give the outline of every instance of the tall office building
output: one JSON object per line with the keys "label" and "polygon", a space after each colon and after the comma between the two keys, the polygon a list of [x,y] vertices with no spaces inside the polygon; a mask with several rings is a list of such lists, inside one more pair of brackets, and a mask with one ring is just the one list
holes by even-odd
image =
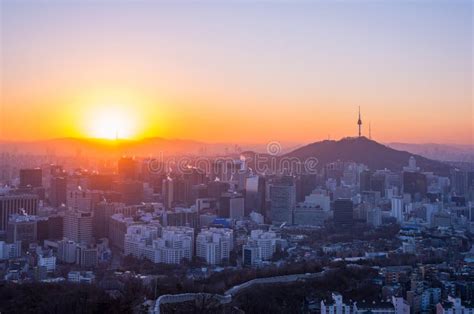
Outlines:
{"label": "tall office building", "polygon": [[66,263],[71,263],[69,264],[75,263],[76,259],[76,248],[77,244],[73,241],[66,239],[64,239],[58,242],[58,259],[63,262]]}
{"label": "tall office building", "polygon": [[94,209],[95,205],[99,203],[102,199],[102,194],[98,191],[88,190],[83,188],[79,186],[80,187],[74,187],[68,190],[67,195],[67,207],[70,208],[75,209],[86,212],[90,212]]}
{"label": "tall office building", "polygon": [[174,197],[174,181],[172,178],[168,177],[167,178],[163,180],[162,187],[162,196],[164,205],[166,209],[171,209],[173,206],[175,200]]}
{"label": "tall office building", "polygon": [[408,166],[404,167],[402,176],[403,184],[403,193],[410,194],[411,197],[420,199],[427,194],[427,179],[425,174],[419,172],[420,168],[417,167],[415,158],[413,156],[409,158]]}
{"label": "tall office building", "polygon": [[21,188],[30,187],[34,188],[37,187],[41,187],[42,185],[42,170],[39,168],[35,168],[33,169],[20,169],[20,186]]}
{"label": "tall office building", "polygon": [[292,213],[296,204],[296,193],[295,186],[293,182],[292,178],[283,177],[282,179],[272,182],[270,189],[271,215],[272,224],[281,224],[285,222],[291,224],[292,222]]}
{"label": "tall office building", "polygon": [[131,180],[137,179],[138,175],[139,166],[137,162],[133,158],[127,157],[123,157],[119,159],[118,164],[118,174],[124,179],[133,179]]}
{"label": "tall office building", "polygon": [[359,182],[360,192],[369,191],[371,190],[371,182],[372,172],[369,170],[363,170],[360,174],[359,178]]}
{"label": "tall office building", "polygon": [[38,206],[38,196],[31,194],[0,194],[0,233],[5,233],[10,216],[14,214],[19,214],[36,215]]}
{"label": "tall office building", "polygon": [[62,205],[67,203],[67,177],[52,177],[51,180],[50,184],[49,199],[51,206],[56,207],[58,207]]}
{"label": "tall office building", "polygon": [[211,198],[215,198],[217,199],[221,197],[223,193],[227,192],[230,188],[230,184],[226,182],[217,181],[213,181],[208,183],[208,196]]}
{"label": "tall office building", "polygon": [[36,216],[23,215],[19,215],[15,214],[10,217],[7,228],[7,240],[11,243],[18,241],[22,241],[22,246],[25,247],[29,244],[37,240],[37,223],[38,221]]}
{"label": "tall office building", "polygon": [[121,201],[127,205],[134,205],[139,204],[143,201],[144,195],[144,189],[143,182],[139,181],[131,180],[123,180],[114,182],[113,186],[113,190],[119,193]]}
{"label": "tall office building", "polygon": [[83,244],[78,244],[76,247],[76,264],[80,265],[81,267],[90,268],[97,266],[98,262],[98,248],[94,245],[90,245],[82,243]]}
{"label": "tall office building", "polygon": [[410,195],[415,198],[420,198],[426,195],[427,191],[427,179],[425,174],[417,172],[403,172],[403,192]]}
{"label": "tall office building", "polygon": [[353,204],[352,200],[348,199],[339,199],[334,202],[334,223],[336,227],[351,226],[353,223]]}
{"label": "tall office building", "polygon": [[93,212],[83,212],[75,209],[71,209],[66,212],[64,219],[64,236],[69,239],[77,243],[83,243],[87,244],[92,242],[93,238],[92,232],[93,232]]}
{"label": "tall office building", "polygon": [[265,184],[265,180],[263,177],[256,175],[246,178],[245,189],[245,215],[248,216],[252,212],[256,212],[260,214],[265,215],[265,200],[266,198],[265,193],[266,189]]}
{"label": "tall office building", "polygon": [[391,216],[395,218],[396,218],[397,222],[399,223],[403,221],[403,198],[401,197],[393,197],[391,200]]}
{"label": "tall office building", "polygon": [[318,207],[325,211],[329,211],[330,209],[330,197],[327,192],[326,190],[314,190],[313,192],[305,197],[304,204],[309,206]]}
{"label": "tall office building", "polygon": [[229,218],[234,219],[240,219],[244,217],[245,216],[244,199],[244,198],[240,196],[237,196],[230,199],[230,201],[229,206],[230,204],[229,213]]}
{"label": "tall office building", "polygon": [[217,213],[219,217],[226,218],[242,218],[244,215],[244,199],[242,194],[234,192],[225,192],[219,199],[218,205],[218,209]]}
{"label": "tall office building", "polygon": [[312,193],[312,192],[317,186],[318,180],[318,176],[315,174],[304,174],[298,176],[295,181],[296,191],[296,202],[300,202],[304,201],[306,196]]}
{"label": "tall office building", "polygon": [[376,227],[380,226],[382,223],[382,216],[381,209],[379,208],[368,208],[366,214],[366,223],[371,226]]}
{"label": "tall office building", "polygon": [[468,174],[466,171],[458,170],[460,169],[456,169],[451,172],[451,182],[452,190],[456,195],[461,196],[466,195],[468,190]]}

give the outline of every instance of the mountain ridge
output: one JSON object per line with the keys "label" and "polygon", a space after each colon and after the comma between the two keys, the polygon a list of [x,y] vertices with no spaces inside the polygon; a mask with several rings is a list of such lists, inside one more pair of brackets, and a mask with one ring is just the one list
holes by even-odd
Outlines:
{"label": "mountain ridge", "polygon": [[417,160],[417,164],[423,171],[432,172],[443,175],[449,175],[451,167],[447,164],[405,151],[397,150],[385,145],[369,139],[365,137],[353,137],[336,140],[327,140],[311,143],[284,155],[282,157],[299,158],[301,161],[311,157],[318,159],[321,168],[326,164],[337,160],[344,161],[351,161],[364,164],[373,170],[382,169],[386,168],[393,171],[399,171],[408,163],[408,159],[412,156]]}

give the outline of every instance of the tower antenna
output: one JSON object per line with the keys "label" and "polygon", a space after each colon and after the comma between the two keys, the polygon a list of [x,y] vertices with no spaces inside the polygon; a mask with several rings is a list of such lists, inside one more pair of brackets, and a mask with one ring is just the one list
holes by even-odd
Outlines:
{"label": "tower antenna", "polygon": [[360,111],[360,105],[359,107],[359,111],[357,125],[358,123],[358,136],[361,137],[361,131],[362,123]]}
{"label": "tower antenna", "polygon": [[372,139],[371,134],[371,122],[369,122],[369,139]]}

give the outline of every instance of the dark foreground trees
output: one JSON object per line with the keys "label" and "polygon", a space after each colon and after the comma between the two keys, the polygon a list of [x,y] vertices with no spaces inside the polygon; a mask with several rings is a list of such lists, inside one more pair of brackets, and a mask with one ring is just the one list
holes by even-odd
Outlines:
{"label": "dark foreground trees", "polygon": [[140,296],[141,292],[136,290],[140,288],[133,285],[127,286],[122,295],[117,299],[112,298],[102,289],[94,285],[62,283],[27,283],[21,284],[5,283],[0,285],[0,313],[70,313],[74,314],[93,313],[131,313],[133,309],[138,307],[143,300]]}

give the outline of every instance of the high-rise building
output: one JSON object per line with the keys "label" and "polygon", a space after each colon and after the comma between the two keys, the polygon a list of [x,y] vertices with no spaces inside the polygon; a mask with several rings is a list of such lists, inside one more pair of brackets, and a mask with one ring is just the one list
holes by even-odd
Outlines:
{"label": "high-rise building", "polygon": [[82,243],[83,244],[77,244],[76,249],[76,264],[86,268],[96,267],[98,263],[98,250],[96,246]]}
{"label": "high-rise building", "polygon": [[162,187],[162,196],[164,205],[166,209],[171,209],[173,206],[175,200],[174,195],[174,182],[172,178],[168,177],[167,178],[163,180]]}
{"label": "high-rise building", "polygon": [[293,212],[293,225],[317,226],[322,226],[328,217],[328,211],[323,210],[321,207],[312,205],[305,202],[303,203],[299,203],[295,208]]}
{"label": "high-rise building", "polygon": [[109,218],[108,225],[108,238],[110,242],[111,246],[117,247],[122,250],[124,249],[124,245],[125,235],[129,226],[135,224],[133,217],[126,217],[123,213],[118,213],[113,215]]}
{"label": "high-rise building", "polygon": [[127,227],[127,232],[124,238],[124,256],[131,255],[140,258],[145,257],[152,261],[156,260],[155,259],[154,252],[145,249],[152,246],[153,241],[157,239],[161,234],[162,227],[158,224],[135,224]]}
{"label": "high-rise building", "polygon": [[125,236],[125,247],[124,254],[134,256],[140,258],[145,258],[155,263],[178,264],[184,259],[192,260],[194,248],[194,229],[189,227],[168,227],[162,228],[158,225],[152,224],[142,225],[134,225],[129,227]]}
{"label": "high-rise building", "polygon": [[393,197],[391,200],[391,216],[395,218],[396,218],[397,222],[400,223],[403,221],[403,198],[401,197]]}
{"label": "high-rise building", "polygon": [[382,213],[380,208],[368,208],[366,214],[366,223],[371,226],[376,227],[380,226],[382,223]]}
{"label": "high-rise building", "polygon": [[41,187],[42,185],[42,170],[39,168],[35,168],[33,169],[20,169],[20,188],[33,187],[31,188]]}
{"label": "high-rise building", "polygon": [[153,241],[153,249],[155,258],[154,262],[158,263],[175,264],[179,264],[183,259],[192,260],[194,248],[194,229],[187,227],[165,227],[163,229],[161,237]]}
{"label": "high-rise building", "polygon": [[110,174],[93,174],[88,177],[87,184],[88,189],[95,190],[100,190],[104,191],[111,190],[113,182],[116,177]]}
{"label": "high-rise building", "polygon": [[427,182],[426,175],[422,173],[416,172],[403,172],[403,192],[410,195],[415,198],[420,198],[426,195],[427,191]]}
{"label": "high-rise building", "polygon": [[271,215],[272,224],[281,224],[285,222],[291,224],[292,222],[292,213],[294,209],[296,202],[296,193],[295,186],[293,182],[292,178],[287,178],[285,177],[280,180],[272,182],[270,189]]}
{"label": "high-rise building", "polygon": [[254,243],[259,249],[259,259],[263,261],[270,260],[275,252],[276,250],[276,241],[281,239],[277,236],[275,232],[267,231],[266,233],[262,230],[252,230],[248,240],[247,244],[251,244]]}
{"label": "high-rise building", "polygon": [[242,262],[244,266],[250,266],[254,267],[258,266],[262,262],[261,260],[260,253],[260,249],[256,243],[255,242],[251,242],[244,245],[243,244],[242,251]]}
{"label": "high-rise building", "polygon": [[129,179],[133,180],[137,179],[139,167],[137,161],[136,162],[133,158],[127,157],[123,157],[119,159],[118,164],[118,174],[124,179]]}
{"label": "high-rise building", "polygon": [[128,180],[122,180],[114,182],[113,186],[113,190],[119,193],[121,197],[121,202],[127,205],[134,205],[139,204],[143,201],[144,195],[144,187],[142,181]]}
{"label": "high-rise building", "polygon": [[165,211],[163,214],[163,226],[185,226],[193,228],[197,228],[199,224],[199,218],[197,210],[192,207],[190,208],[182,208],[178,207],[171,211]]}
{"label": "high-rise building", "polygon": [[295,180],[296,198],[296,202],[300,202],[304,201],[306,196],[312,193],[312,192],[317,186],[318,180],[318,176],[315,174],[303,174],[298,176]]}
{"label": "high-rise building", "polygon": [[63,262],[65,263],[69,263],[70,264],[75,263],[76,259],[76,248],[77,244],[73,241],[66,239],[64,239],[58,242],[58,259]]}
{"label": "high-rise building", "polygon": [[22,253],[21,246],[21,241],[17,241],[12,243],[7,243],[4,241],[0,241],[0,260],[5,260],[17,258],[21,256],[21,251]]}
{"label": "high-rise building", "polygon": [[77,243],[83,243],[87,244],[92,242],[93,238],[93,212],[84,212],[77,210],[71,209],[66,212],[64,219],[64,236],[69,239]]}
{"label": "high-rise building", "polygon": [[327,192],[326,190],[314,190],[312,193],[305,197],[304,204],[308,206],[319,207],[323,210],[325,211],[329,211],[330,209],[330,197]]}
{"label": "high-rise building", "polygon": [[408,166],[403,168],[402,180],[403,182],[403,193],[409,194],[416,199],[420,199],[426,195],[427,191],[427,179],[425,174],[419,172],[420,168],[416,166],[416,160],[412,155],[409,160]]}
{"label": "high-rise building", "polygon": [[349,226],[353,224],[353,204],[352,200],[348,199],[339,199],[334,202],[334,224],[338,227]]}
{"label": "high-rise building", "polygon": [[10,216],[14,214],[19,214],[36,215],[38,206],[38,196],[33,194],[0,194],[0,233],[5,233]]}
{"label": "high-rise building", "polygon": [[62,205],[67,203],[67,177],[52,177],[51,180],[50,184],[49,199],[50,204],[54,207],[58,207]]}
{"label": "high-rise building", "polygon": [[456,169],[451,172],[451,182],[452,192],[459,196],[463,196],[467,194],[468,188],[468,174],[466,171],[458,170],[460,169]]}
{"label": "high-rise building", "polygon": [[217,213],[219,217],[226,218],[242,218],[244,215],[244,200],[243,196],[239,193],[233,192],[225,192],[220,196],[218,204],[218,209]]}
{"label": "high-rise building", "polygon": [[230,187],[229,183],[225,182],[217,181],[213,181],[208,183],[208,195],[210,198],[214,198],[219,199],[222,195],[224,193],[228,191]]}
{"label": "high-rise building", "polygon": [[244,202],[244,198],[240,196],[235,196],[237,197],[233,197],[230,199],[229,218],[234,219],[240,219],[244,217],[245,213]]}
{"label": "high-rise building", "polygon": [[371,178],[372,174],[370,170],[363,170],[360,174],[359,179],[359,184],[361,193],[362,192],[371,190]]}
{"label": "high-rise building", "polygon": [[221,264],[225,259],[229,259],[230,253],[233,248],[233,230],[226,228],[210,228],[208,229],[202,229],[200,233],[196,236],[196,256],[203,258],[208,264],[212,265]]}
{"label": "high-rise building", "polygon": [[29,244],[37,240],[37,216],[19,215],[15,214],[10,217],[7,228],[7,240],[12,243],[17,241],[21,241],[23,247],[25,247]]}
{"label": "high-rise building", "polygon": [[56,268],[56,256],[53,255],[51,250],[47,251],[49,252],[41,252],[38,257],[38,266],[43,267],[45,268],[47,272],[54,272]]}
{"label": "high-rise building", "polygon": [[72,189],[68,189],[67,196],[67,207],[70,208],[75,209],[86,212],[90,212],[94,209],[95,205],[99,203],[102,199],[102,196],[100,192],[95,190],[90,190],[84,189],[80,187],[73,187]]}
{"label": "high-rise building", "polygon": [[256,175],[246,178],[245,191],[245,215],[248,216],[252,212],[256,212],[265,215],[265,200],[266,198],[265,193],[266,189],[265,184],[265,180],[263,177]]}

